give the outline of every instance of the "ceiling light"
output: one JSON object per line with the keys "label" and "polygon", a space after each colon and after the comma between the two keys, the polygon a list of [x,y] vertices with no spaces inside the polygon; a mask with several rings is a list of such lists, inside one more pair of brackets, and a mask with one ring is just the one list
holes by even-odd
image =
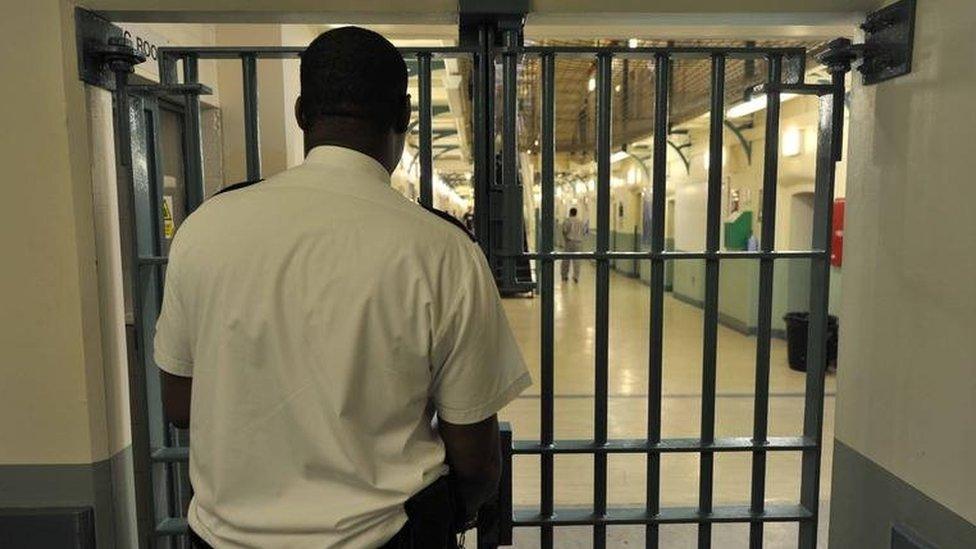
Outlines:
{"label": "ceiling light", "polygon": [[782,140],[782,152],[783,156],[788,157],[798,156],[802,151],[803,140],[802,129],[793,127],[788,129],[783,133]]}
{"label": "ceiling light", "polygon": [[628,41],[628,47],[632,49],[638,47],[639,43],[638,44],[638,39],[634,38],[630,38]]}
{"label": "ceiling light", "polygon": [[588,92],[589,90],[591,92],[595,90],[596,86],[596,82],[595,77],[591,77],[588,82]]}
{"label": "ceiling light", "polygon": [[[736,118],[746,116],[765,109],[767,105],[767,96],[764,94],[759,94],[746,101],[744,101],[733,106],[726,111],[727,118]],[[796,94],[784,93],[780,97],[781,103],[791,99],[797,96]]]}
{"label": "ceiling light", "polygon": [[617,84],[615,87],[615,91],[619,93],[621,91],[622,87],[622,85],[621,84]]}

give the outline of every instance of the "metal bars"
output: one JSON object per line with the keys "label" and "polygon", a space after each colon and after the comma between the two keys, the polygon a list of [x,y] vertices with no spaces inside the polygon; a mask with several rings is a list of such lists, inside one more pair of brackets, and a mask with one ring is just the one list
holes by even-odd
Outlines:
{"label": "metal bars", "polygon": [[[763,177],[763,215],[769,222],[763,223],[761,229],[761,250],[772,253],[775,248],[775,227],[778,172],[780,93],[776,88],[782,78],[782,56],[774,55],[769,60],[767,81],[772,87],[767,96]],[[755,390],[753,440],[761,442],[767,440],[771,338],[773,295],[774,258],[762,258],[760,261]],[[753,452],[751,507],[752,512],[761,513],[764,509],[765,501],[766,451]],[[764,525],[760,522],[750,524],[750,548],[757,549],[763,546]]]}
{"label": "metal bars", "polygon": [[[669,120],[669,81],[671,61],[669,55],[662,53],[655,56],[655,89],[652,181],[651,248],[652,253],[660,254],[664,252],[667,161],[667,139]],[[651,259],[650,302],[650,349],[648,379],[648,399],[647,444],[659,444],[661,440],[661,427],[664,332],[664,282],[665,268],[663,256]],[[646,469],[646,505],[648,514],[657,515],[660,510],[660,455],[648,451]],[[645,533],[645,545],[649,548],[657,548],[659,539],[658,525],[648,523]]]}
{"label": "metal bars", "polygon": [[[502,116],[503,137],[502,142],[502,210],[504,221],[501,226],[502,232],[502,249],[508,255],[523,251],[523,231],[521,189],[519,182],[517,148],[517,110],[518,92],[517,88],[518,70],[518,57],[514,48],[518,40],[518,33],[514,30],[507,30],[502,34],[507,48],[502,57],[502,90],[503,95]],[[502,257],[502,274],[503,288],[516,288],[516,257]]]}
{"label": "metal bars", "polygon": [[431,57],[429,53],[419,53],[417,56],[419,68],[418,86],[419,90],[419,131],[420,185],[420,204],[428,208],[433,207],[432,158],[432,133],[431,88]]}
{"label": "metal bars", "polygon": [[[721,194],[722,180],[725,78],[725,57],[720,54],[712,56],[709,150],[706,225],[706,252],[715,252],[719,251],[721,228]],[[718,258],[705,258],[705,281],[701,423],[701,439],[710,443],[714,438],[717,356],[719,271],[720,267]],[[713,453],[704,451],[700,456],[699,507],[702,513],[711,513],[713,495]],[[707,548],[711,546],[711,525],[703,522],[699,527],[698,548]]]}
{"label": "metal bars", "polygon": [[[824,394],[824,378],[827,360],[826,351],[828,316],[827,305],[829,296],[830,262],[828,255],[811,259],[810,308],[807,357],[806,404],[804,412],[804,435],[816,441],[815,447],[805,450],[802,458],[800,502],[814,517],[818,515]],[[840,157],[839,144],[843,128],[836,125],[842,120],[844,100],[843,96],[845,72],[837,71],[831,75],[835,93],[820,97],[820,118],[818,127],[812,247],[830,250],[835,174],[835,163]],[[814,520],[799,524],[799,549],[814,549],[817,544],[817,525]]]}
{"label": "metal bars", "polygon": [[[542,118],[540,143],[541,165],[541,203],[540,252],[549,254],[553,249],[555,220],[554,215],[555,95],[555,55],[547,54],[541,56],[542,88]],[[541,315],[540,382],[541,450],[552,448],[554,433],[554,263],[553,257],[544,257],[539,260],[540,266]],[[547,452],[540,455],[541,491],[540,515],[548,519],[553,517],[553,453]],[[542,548],[553,547],[553,529],[551,524],[544,524],[540,530]]]}
{"label": "metal bars", "polygon": [[247,179],[252,182],[261,179],[261,160],[258,103],[257,58],[252,54],[243,54],[242,59],[242,72],[244,101],[243,105],[244,115],[245,142]]}
{"label": "metal bars", "polygon": [[[184,151],[186,178],[186,214],[188,215],[202,203],[205,197],[200,101],[199,96],[193,94],[185,95],[185,110]],[[188,54],[183,57],[184,84],[198,84],[198,57],[192,54]]]}
{"label": "metal bars", "polygon": [[[609,250],[611,196],[610,191],[610,150],[612,134],[611,122],[612,72],[613,55],[601,52],[597,58],[597,151],[597,220],[596,251],[603,254]],[[594,440],[597,445],[607,444],[608,409],[609,292],[610,264],[608,258],[597,259],[596,268],[595,341]],[[594,515],[601,516],[606,513],[607,499],[607,458],[605,454],[594,454]],[[606,525],[596,524],[593,529],[593,547],[598,549],[606,546]]]}
{"label": "metal bars", "polygon": [[[408,48],[400,51],[418,59],[421,203],[433,204],[431,62],[434,56],[470,56],[474,62],[472,81],[475,193],[478,201],[477,226],[482,246],[489,252],[488,238],[501,239],[496,251],[513,280],[516,259],[536,260],[540,277],[541,313],[540,440],[517,440],[508,447],[514,456],[539,455],[541,485],[539,509],[519,509],[501,524],[501,540],[509,539],[511,527],[540,527],[542,547],[552,547],[554,528],[573,525],[593,526],[593,547],[605,547],[607,525],[645,525],[647,547],[658,547],[661,524],[699,524],[699,547],[710,547],[711,523],[750,522],[750,547],[761,547],[765,522],[799,522],[801,547],[815,547],[818,508],[829,263],[829,234],[834,167],[838,154],[844,87],[843,72],[835,72],[831,85],[807,85],[784,77],[784,61],[805,54],[796,48],[663,47],[659,48],[585,47],[520,47],[517,30],[504,30],[502,46],[495,44],[495,30],[488,25],[479,30],[477,46],[453,48]],[[765,131],[762,240],[759,251],[723,251],[720,246],[725,64],[731,58],[766,58],[769,63],[768,81],[760,88],[769,95]],[[555,252],[555,69],[557,58],[585,56],[596,59],[597,248],[592,252]],[[675,60],[686,57],[712,59],[712,96],[711,101],[706,245],[703,251],[665,251],[664,240],[670,91]],[[610,251],[612,116],[612,64],[616,58],[652,58],[654,63],[654,116],[650,251]],[[594,432],[591,440],[556,440],[554,425],[555,261],[562,259],[588,259],[596,262],[594,393]],[[616,259],[651,262],[647,437],[643,439],[609,439],[608,406],[610,262]],[[699,438],[662,438],[662,375],[664,364],[664,275],[667,262],[692,259],[705,261],[705,290],[701,430]],[[751,437],[715,437],[719,266],[722,260],[759,260],[760,270],[754,425]],[[791,437],[768,437],[769,374],[773,265],[781,259],[810,259],[812,268],[810,346],[803,434]],[[810,250],[775,250],[774,229],[778,159],[779,94],[786,89],[822,95],[816,178],[814,242]],[[517,85],[519,57],[525,55],[539,56],[541,67],[541,200],[539,249],[534,253],[523,252],[521,197],[519,177]],[[197,84],[197,59],[241,59],[243,69],[248,178],[260,177],[256,59],[297,57],[301,48],[160,48],[160,67],[166,85],[176,85],[175,60],[183,60],[184,86]],[[661,454],[700,454],[699,506],[692,508],[661,508]],[[554,505],[554,461],[556,455],[593,455],[594,494],[591,508],[561,508]],[[713,506],[713,454],[730,452],[753,455],[751,503],[745,506]],[[646,504],[642,507],[608,507],[607,468],[609,454],[645,455],[647,471]],[[803,459],[800,505],[765,505],[766,456],[768,452],[802,452]],[[191,92],[186,97],[187,200],[190,211],[204,198],[199,99]],[[495,180],[494,122],[496,57],[501,60],[501,177]],[[487,203],[503,190],[503,234],[491,235]],[[168,464],[187,460],[186,448],[156,448],[152,460]],[[146,253],[138,263],[145,269],[163,268],[166,258]],[[163,534],[179,533],[184,526],[171,519],[158,529]]]}

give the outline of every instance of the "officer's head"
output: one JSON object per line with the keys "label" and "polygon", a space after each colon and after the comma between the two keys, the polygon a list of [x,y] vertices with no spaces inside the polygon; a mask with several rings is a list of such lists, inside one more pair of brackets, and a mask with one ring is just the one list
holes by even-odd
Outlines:
{"label": "officer's head", "polygon": [[569,213],[570,217],[574,217],[577,216],[578,210],[577,212],[577,208],[573,207],[574,208],[570,208]]}
{"label": "officer's head", "polygon": [[410,98],[407,92],[407,67],[401,55],[390,42],[377,33],[357,27],[344,27],[325,32],[318,36],[301,55],[301,95],[296,103],[296,115],[299,125],[304,132],[306,152],[318,145],[330,144],[348,147],[373,156],[392,173],[400,159],[410,118]]}

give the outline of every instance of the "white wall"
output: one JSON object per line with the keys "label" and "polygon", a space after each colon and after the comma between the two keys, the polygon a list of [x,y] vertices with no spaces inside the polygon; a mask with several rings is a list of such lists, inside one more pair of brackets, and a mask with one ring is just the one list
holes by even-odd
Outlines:
{"label": "white wall", "polygon": [[963,0],[927,0],[918,4],[913,74],[872,87],[854,86],[850,136],[844,285],[838,378],[836,438],[967,520],[976,523],[976,367],[976,219],[972,212],[976,199],[974,143],[976,139],[976,72],[973,68],[975,3]]}

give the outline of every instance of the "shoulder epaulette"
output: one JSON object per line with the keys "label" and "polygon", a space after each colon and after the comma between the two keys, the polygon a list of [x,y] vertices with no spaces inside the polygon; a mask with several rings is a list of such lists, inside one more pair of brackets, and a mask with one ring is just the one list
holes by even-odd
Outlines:
{"label": "shoulder epaulette", "polygon": [[465,233],[468,238],[474,242],[477,242],[475,236],[467,229],[463,223],[448,213],[435,208],[421,205],[424,209],[433,214],[450,223]]}

